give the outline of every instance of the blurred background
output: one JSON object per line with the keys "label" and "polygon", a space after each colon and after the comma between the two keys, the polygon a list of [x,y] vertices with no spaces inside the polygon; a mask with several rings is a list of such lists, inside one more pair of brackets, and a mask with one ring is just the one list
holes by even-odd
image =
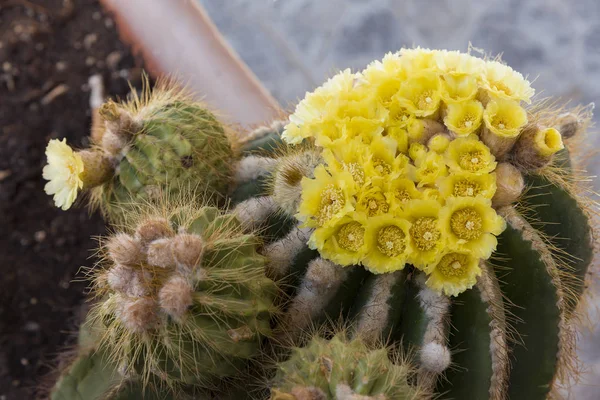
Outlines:
{"label": "blurred background", "polygon": [[[44,149],[49,138],[64,138],[74,146],[86,146],[90,123],[88,77],[97,74],[103,77],[106,95],[124,97],[128,91],[128,82],[139,89],[141,70],[149,68],[149,60],[129,48],[130,41],[123,41],[123,26],[95,0],[0,0],[0,400],[28,399],[50,368],[58,352],[67,345],[78,319],[85,284],[73,280],[79,267],[93,263],[89,258],[95,242],[89,237],[106,232],[102,220],[78,206],[65,213],[54,208],[50,197],[44,194],[41,169],[45,162]],[[141,15],[160,3],[199,1],[230,45],[282,107],[289,111],[300,98],[342,68],[360,69],[387,52],[413,46],[467,51],[469,43],[493,55],[500,54],[509,65],[535,81],[533,86],[541,96],[560,96],[580,105],[600,99],[600,0],[148,0],[138,11]],[[588,371],[566,397],[576,399],[600,399],[600,331],[592,329],[581,332],[580,353]],[[209,39],[179,35],[178,20],[167,21],[156,15],[143,23],[176,44]],[[597,305],[590,305],[591,321],[598,321]],[[133,0],[108,0],[104,3],[134,4]],[[211,62],[200,55],[199,71]],[[596,174],[600,166],[592,164],[589,172]],[[194,54],[182,52],[179,57],[193,58]],[[167,53],[156,52],[152,55],[159,59]],[[593,136],[591,146],[597,146],[600,142]]]}

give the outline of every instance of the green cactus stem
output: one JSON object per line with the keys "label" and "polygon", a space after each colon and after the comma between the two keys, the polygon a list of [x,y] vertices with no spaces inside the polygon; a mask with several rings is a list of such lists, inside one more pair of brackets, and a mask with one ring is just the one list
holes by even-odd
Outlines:
{"label": "green cactus stem", "polygon": [[414,386],[409,383],[414,371],[408,360],[397,358],[393,361],[388,358],[388,349],[380,346],[371,350],[360,338],[349,340],[342,334],[338,334],[329,340],[315,336],[305,348],[292,348],[292,354],[288,360],[277,365],[277,373],[272,385],[271,400],[280,400],[316,399],[321,400],[337,399],[376,400],[414,400],[431,398],[430,394],[418,386]]}
{"label": "green cactus stem", "polygon": [[[81,179],[83,190],[91,190],[90,203],[92,207],[99,207],[110,222],[121,223],[125,212],[133,204],[152,199],[158,193],[166,192],[174,196],[181,190],[196,189],[200,198],[208,198],[223,193],[231,176],[231,166],[234,155],[226,129],[203,104],[193,100],[190,95],[170,81],[161,81],[152,90],[146,81],[142,95],[132,92],[128,101],[118,102],[108,101],[100,107],[99,114],[104,122],[104,130],[95,136],[96,141],[90,149],[75,152],[74,157],[81,160],[81,170],[71,170],[72,178],[54,173],[50,168],[44,175],[53,184],[48,188],[49,194],[73,180]],[[60,160],[48,153],[49,165],[60,165]],[[68,200],[62,208],[69,208],[74,198]],[[73,187],[75,194],[80,187]]]}
{"label": "green cactus stem", "polygon": [[[132,218],[130,228],[106,239],[101,249],[103,257],[98,269],[93,272],[93,293],[98,301],[90,310],[84,327],[92,332],[96,347],[110,369],[119,369],[122,375],[138,379],[144,387],[154,380],[164,387],[175,388],[190,386],[212,388],[223,378],[238,376],[252,358],[258,355],[264,338],[271,335],[270,321],[275,311],[274,301],[278,290],[272,280],[265,277],[265,258],[257,253],[258,237],[243,232],[237,218],[210,207],[196,208],[185,200],[167,207],[155,206],[141,207]],[[87,384],[79,381],[78,386]],[[93,390],[76,388],[81,391]]]}

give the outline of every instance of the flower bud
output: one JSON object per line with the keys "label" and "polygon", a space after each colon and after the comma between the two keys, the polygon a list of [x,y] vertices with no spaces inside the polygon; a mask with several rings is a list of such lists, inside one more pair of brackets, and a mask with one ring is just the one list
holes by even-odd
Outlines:
{"label": "flower bud", "polygon": [[553,155],[564,148],[560,132],[554,128],[546,128],[535,125],[530,125],[524,129],[512,152],[511,158],[514,163],[525,170],[531,170],[543,167],[551,161]]}
{"label": "flower bud", "polygon": [[517,168],[511,164],[506,162],[503,162],[498,164],[495,171],[496,175],[496,191],[492,199],[492,205],[495,209],[515,203],[521,195],[525,187],[525,184],[523,176]]}

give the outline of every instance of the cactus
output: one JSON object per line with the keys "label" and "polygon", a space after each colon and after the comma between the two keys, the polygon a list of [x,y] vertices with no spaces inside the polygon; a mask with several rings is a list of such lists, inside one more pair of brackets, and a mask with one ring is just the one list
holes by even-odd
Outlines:
{"label": "cactus", "polygon": [[166,191],[174,195],[183,188],[196,187],[203,194],[217,194],[223,192],[231,173],[230,165],[233,153],[225,128],[203,104],[192,100],[190,95],[170,81],[160,81],[152,91],[146,82],[141,96],[132,91],[130,100],[118,103],[109,100],[99,108],[99,114],[104,123],[104,129],[94,134],[91,148],[74,151],[63,141],[52,139],[47,147],[48,164],[44,169],[44,178],[49,180],[45,191],[53,195],[56,205],[67,210],[78,196],[78,192],[83,189],[90,192],[90,203],[92,207],[99,207],[111,222],[122,222],[124,210],[132,204],[151,198],[159,192]]}
{"label": "cactus", "polygon": [[[579,305],[593,251],[595,205],[581,185],[580,171],[570,166],[571,145],[567,150],[562,139],[581,138],[591,116],[589,107],[566,110],[551,102],[531,102],[534,91],[523,76],[497,60],[484,59],[457,52],[418,49],[402,50],[370,65],[361,73],[341,72],[301,101],[278,139],[276,129],[261,129],[242,147],[243,157],[237,164],[231,192],[232,209],[246,229],[261,229],[265,243],[261,251],[268,259],[267,275],[285,282],[290,293],[277,332],[296,341],[307,328],[329,319],[353,318],[366,344],[390,338],[418,355],[418,384],[455,398],[545,398],[577,375],[574,331],[582,314]],[[306,398],[288,393],[286,398]]]}
{"label": "cactus", "polygon": [[[276,285],[264,275],[265,259],[256,252],[258,240],[255,235],[243,232],[235,217],[212,207],[197,207],[192,204],[193,194],[184,199],[175,201],[166,193],[164,202],[138,205],[126,215],[125,226],[129,227],[103,240],[99,252],[101,259],[97,267],[89,271],[95,303],[90,310],[81,331],[86,331],[91,350],[82,351],[55,388],[55,399],[77,399],[68,393],[78,393],[87,399],[116,387],[134,391],[128,385],[136,383],[138,387],[156,386],[167,393],[183,392],[189,388],[215,388],[226,378],[242,375],[250,359],[258,355],[264,338],[271,335],[270,321],[276,310],[274,300],[277,293]],[[86,385],[98,385],[97,378],[107,387],[91,388]]]}
{"label": "cactus", "polygon": [[331,399],[378,400],[394,399],[399,400],[422,400],[433,398],[426,390],[410,383],[414,371],[409,361],[397,356],[393,361],[388,358],[389,349],[384,346],[377,346],[372,350],[359,338],[347,339],[342,331],[328,340],[315,335],[307,346],[302,348],[293,348],[289,360],[278,364],[271,394],[271,400],[294,400],[298,399],[323,400]]}

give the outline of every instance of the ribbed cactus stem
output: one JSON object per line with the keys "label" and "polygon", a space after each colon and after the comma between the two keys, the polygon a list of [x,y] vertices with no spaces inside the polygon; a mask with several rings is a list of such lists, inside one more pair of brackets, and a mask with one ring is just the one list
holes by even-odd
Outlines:
{"label": "ribbed cactus stem", "polygon": [[279,280],[287,276],[290,272],[292,264],[300,252],[306,248],[308,240],[313,230],[310,228],[302,228],[296,225],[285,237],[277,241],[270,243],[263,248],[262,253],[268,259],[266,267],[267,276],[275,280]]}
{"label": "ribbed cactus stem", "polygon": [[251,155],[243,158],[237,163],[234,173],[234,181],[237,185],[257,179],[261,176],[266,175],[273,171],[278,163],[276,159],[265,157]]}
{"label": "ribbed cactus stem", "polygon": [[495,275],[492,268],[484,262],[481,262],[482,273],[478,278],[476,286],[480,293],[482,301],[489,306],[486,311],[490,317],[490,321],[489,325],[490,331],[490,351],[492,367],[492,374],[489,392],[490,400],[501,400],[506,398],[506,393],[508,382],[510,363],[509,357],[508,340],[509,335],[502,295]]}
{"label": "ribbed cactus stem", "polygon": [[323,311],[348,277],[349,268],[344,268],[332,262],[319,257],[308,264],[308,268],[305,275],[299,285],[297,292],[286,311],[280,324],[280,328],[285,337],[292,340],[304,332]]}
{"label": "ribbed cactus stem", "polygon": [[271,196],[264,196],[260,197],[253,197],[238,204],[233,211],[234,214],[246,229],[255,229],[265,222],[269,216],[275,213],[278,209],[278,207],[274,200]]}
{"label": "ribbed cactus stem", "polygon": [[372,285],[366,299],[359,312],[356,323],[356,334],[362,338],[368,344],[373,344],[386,340],[390,333],[393,323],[394,317],[399,316],[400,312],[394,309],[401,302],[400,299],[394,298],[394,291],[399,285],[403,286],[406,278],[406,271],[402,270],[391,273],[374,276]]}
{"label": "ribbed cactus stem", "polygon": [[[504,276],[500,283],[503,292],[509,302],[518,306],[510,307],[510,311],[520,322],[516,326],[523,344],[514,347],[509,389],[510,398],[544,399],[549,394],[555,380],[568,381],[575,363],[574,346],[575,335],[573,326],[567,322],[567,303],[560,270],[548,244],[532,226],[513,207],[505,207],[499,211],[506,220],[509,226],[503,235],[498,251],[510,260],[502,263],[511,267],[512,271]],[[532,367],[534,362],[538,372],[535,376],[527,376]]]}

